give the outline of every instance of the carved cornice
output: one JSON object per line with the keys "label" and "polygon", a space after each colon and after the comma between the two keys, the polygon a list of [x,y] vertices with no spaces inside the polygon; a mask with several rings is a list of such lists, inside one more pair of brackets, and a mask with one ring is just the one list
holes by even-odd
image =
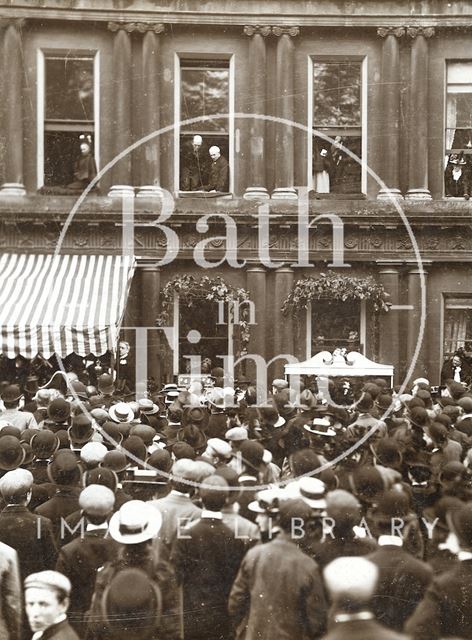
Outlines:
{"label": "carved cornice", "polygon": [[410,26],[406,28],[408,36],[413,39],[419,36],[422,36],[426,38],[432,38],[435,34],[435,27],[426,27]]}
{"label": "carved cornice", "polygon": [[109,21],[107,27],[110,31],[115,32],[120,30],[124,30],[129,33],[137,32],[142,33],[152,31],[157,34],[163,33],[165,30],[165,25],[162,23],[129,22],[115,22]]}
{"label": "carved cornice", "polygon": [[279,37],[283,35],[288,35],[292,37],[299,35],[301,29],[297,26],[285,27],[278,26],[274,26],[273,28],[272,26],[272,31],[273,35]]}
{"label": "carved cornice", "polygon": [[248,36],[252,36],[256,34],[261,35],[265,37],[272,33],[272,27],[267,25],[262,26],[260,25],[252,26],[254,25],[245,25],[243,31],[243,33]]}
{"label": "carved cornice", "polygon": [[388,35],[392,35],[398,38],[405,36],[406,28],[404,27],[393,27],[381,27],[377,28],[377,35],[382,38],[386,38]]}

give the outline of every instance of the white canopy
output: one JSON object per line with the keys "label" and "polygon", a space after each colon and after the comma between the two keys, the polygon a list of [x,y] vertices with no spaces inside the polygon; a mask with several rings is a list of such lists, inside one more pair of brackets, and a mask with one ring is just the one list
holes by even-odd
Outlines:
{"label": "white canopy", "polygon": [[312,375],[332,377],[362,377],[366,376],[379,377],[390,377],[391,383],[394,371],[393,365],[388,365],[376,363],[370,360],[360,353],[356,352],[343,353],[342,350],[335,350],[332,355],[329,351],[321,351],[308,360],[298,363],[285,365],[285,375]]}

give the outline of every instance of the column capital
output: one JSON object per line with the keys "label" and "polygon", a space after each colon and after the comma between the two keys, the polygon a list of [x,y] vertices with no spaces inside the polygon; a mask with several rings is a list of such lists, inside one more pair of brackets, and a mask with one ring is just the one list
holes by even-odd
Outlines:
{"label": "column capital", "polygon": [[262,25],[246,25],[243,29],[243,33],[248,36],[261,35],[265,37],[271,34],[272,30],[271,26],[266,25],[260,26]]}
{"label": "column capital", "polygon": [[389,26],[391,27],[381,27],[377,28],[377,35],[382,38],[386,38],[387,36],[392,35],[396,37],[396,38],[400,38],[404,36],[406,31],[405,27],[395,27]]}
{"label": "column capital", "polygon": [[137,266],[140,271],[153,272],[160,272],[161,270],[159,265],[158,267],[158,263],[153,261],[149,261],[144,259],[145,260],[139,260]]}
{"label": "column capital", "polygon": [[0,28],[7,28],[11,26],[15,27],[18,31],[22,29],[26,26],[27,20],[24,18],[15,18],[5,17],[0,19]]}
{"label": "column capital", "polygon": [[255,264],[256,265],[250,265],[246,268],[246,272],[249,273],[261,273],[266,274],[266,270],[263,266]]}
{"label": "column capital", "polygon": [[409,37],[413,39],[419,36],[422,36],[426,38],[432,38],[435,34],[435,27],[424,27],[408,26],[406,28],[406,32]]}
{"label": "column capital", "polygon": [[272,34],[278,37],[279,37],[283,35],[287,35],[293,37],[294,37],[300,34],[300,28],[297,26],[282,27],[280,26],[273,26],[272,29]]}
{"label": "column capital", "polygon": [[118,22],[110,21],[107,25],[108,30],[115,32],[122,30],[131,33],[135,32],[144,33],[149,31],[153,32],[157,34],[165,32],[165,25],[162,23],[155,23],[133,22]]}

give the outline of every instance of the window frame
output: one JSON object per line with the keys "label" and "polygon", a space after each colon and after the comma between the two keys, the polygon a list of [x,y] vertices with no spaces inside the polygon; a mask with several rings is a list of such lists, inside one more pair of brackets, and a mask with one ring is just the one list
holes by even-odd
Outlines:
{"label": "window frame", "polygon": [[[312,320],[312,303],[309,302],[306,309],[305,328],[305,353],[306,361],[313,357],[312,346],[312,339],[316,329],[313,325]],[[359,337],[359,341],[362,347],[362,354],[366,356],[367,348],[367,307],[366,300],[360,300]]]}
{"label": "window frame", "polygon": [[37,163],[37,190],[40,190],[44,185],[44,172],[45,164],[44,160],[45,144],[45,134],[46,130],[45,123],[46,77],[46,58],[51,57],[60,58],[66,56],[72,58],[76,57],[89,58],[93,61],[94,85],[93,131],[94,153],[95,162],[98,170],[100,166],[100,53],[99,49],[91,49],[37,48],[37,55]]}
{"label": "window frame", "polygon": [[181,192],[180,188],[180,141],[181,129],[180,125],[181,119],[181,67],[183,62],[194,60],[228,63],[229,79],[229,87],[228,102],[229,108],[228,121],[229,151],[228,155],[229,175],[229,193],[234,195],[234,188],[235,180],[234,176],[235,170],[235,54],[224,54],[190,53],[176,52],[174,55],[174,76],[175,80],[174,85],[174,194],[177,198]]}
{"label": "window frame", "polygon": [[361,75],[360,73],[361,89],[360,95],[361,103],[361,158],[362,162],[361,167],[361,189],[360,194],[367,195],[367,119],[368,93],[367,88],[368,59],[366,55],[322,55],[308,54],[308,61],[307,69],[308,77],[308,111],[307,170],[307,185],[309,190],[314,190],[313,171],[313,152],[314,106],[314,64],[317,62],[361,62]]}
{"label": "window frame", "polygon": [[[464,306],[457,308],[472,309],[472,292],[442,292],[442,300],[440,318],[441,325],[440,328],[440,348],[439,371],[439,375],[440,375],[446,352],[445,347],[445,319],[447,308],[447,301],[453,299],[464,300]],[[470,306],[465,305],[466,301],[470,301]]]}

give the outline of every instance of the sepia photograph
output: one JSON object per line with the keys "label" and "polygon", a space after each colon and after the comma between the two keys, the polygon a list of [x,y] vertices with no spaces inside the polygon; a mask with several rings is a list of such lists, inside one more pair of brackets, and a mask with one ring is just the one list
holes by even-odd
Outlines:
{"label": "sepia photograph", "polygon": [[0,0],[0,640],[472,640],[472,79],[472,0]]}

